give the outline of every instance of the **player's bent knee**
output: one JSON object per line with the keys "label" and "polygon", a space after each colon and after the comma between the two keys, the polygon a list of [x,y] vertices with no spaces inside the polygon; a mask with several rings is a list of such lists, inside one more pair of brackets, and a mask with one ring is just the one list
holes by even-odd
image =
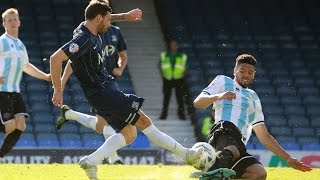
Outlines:
{"label": "player's bent knee", "polygon": [[18,115],[15,117],[16,125],[16,129],[20,130],[21,131],[25,131],[26,127],[26,123],[25,122],[26,120],[24,115]]}
{"label": "player's bent knee", "polygon": [[152,123],[151,119],[143,113],[138,112],[140,113],[139,114],[140,116],[135,125],[140,129],[142,129],[142,130],[150,126]]}

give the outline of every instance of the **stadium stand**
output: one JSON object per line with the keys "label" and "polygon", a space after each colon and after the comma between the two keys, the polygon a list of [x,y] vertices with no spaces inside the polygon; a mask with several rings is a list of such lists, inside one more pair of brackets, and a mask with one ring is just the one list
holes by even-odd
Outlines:
{"label": "stadium stand", "polygon": [[[87,1],[64,0],[33,0],[29,1],[17,0],[3,0],[0,5],[1,12],[10,7],[14,7],[19,10],[21,22],[22,23],[19,36],[26,46],[29,54],[30,61],[40,69],[49,72],[49,61],[42,61],[43,57],[49,59],[51,54],[65,43],[72,38],[72,32],[83,19],[83,12],[86,5]],[[27,106],[30,117],[27,123],[27,129],[16,146],[22,147],[59,148],[78,148],[80,147],[91,148],[100,146],[104,141],[102,136],[86,128],[82,127],[77,123],[71,123],[67,124],[58,132],[55,127],[55,120],[60,114],[59,108],[53,107],[51,102],[52,92],[53,92],[50,84],[36,79],[24,74],[21,84],[21,91]],[[90,106],[86,100],[79,84],[74,76],[71,76],[66,86],[64,97],[64,103],[68,105],[75,110],[92,114]],[[120,78],[116,79],[120,88],[125,92],[130,93],[134,93],[130,75],[127,67]],[[149,142],[142,133],[131,148],[149,147]],[[3,34],[3,28],[1,28],[0,33]]]}
{"label": "stadium stand", "polygon": [[[320,149],[320,110],[320,53],[319,49],[320,31],[319,11],[320,3],[316,0],[266,0],[262,1],[250,0],[239,1],[233,0],[218,1],[214,0],[154,0],[164,32],[178,38],[181,50],[188,54],[188,64],[189,68],[187,82],[190,99],[194,99],[207,84],[218,74],[224,74],[232,77],[235,56],[240,53],[249,53],[254,55],[258,60],[256,79],[251,88],[257,92],[261,99],[267,127],[280,143],[287,149],[300,149],[307,150]],[[71,31],[83,20],[82,13],[87,1],[65,0],[32,0],[28,1],[18,0],[2,0],[0,6],[1,11],[9,7],[15,7],[19,10],[22,23],[20,37],[25,44],[28,50],[30,61],[42,70],[49,71],[49,63],[41,61],[72,37]],[[29,76],[23,76],[21,91],[27,104],[30,115],[28,122],[28,128],[16,146],[49,147],[65,147],[69,148],[84,147],[96,147],[103,142],[103,137],[76,123],[70,123],[57,132],[54,127],[54,121],[59,114],[59,109],[51,105],[52,88],[50,84],[39,81]],[[66,85],[65,102],[73,108],[86,113],[91,113],[89,104],[85,100],[83,93],[75,77],[73,75]],[[126,92],[130,93],[134,92],[128,67],[121,78],[117,79],[121,88]],[[203,110],[195,110],[194,115],[196,119],[194,125],[200,128],[203,117],[210,114],[211,108]],[[129,148],[145,148],[151,145],[140,132],[137,139]],[[248,148],[264,149],[255,136],[249,141]]]}
{"label": "stadium stand", "polygon": [[[223,74],[233,77],[232,73],[235,57],[240,53],[249,53],[254,55],[258,61],[256,79],[251,88],[257,92],[261,100],[267,126],[270,131],[285,148],[298,150],[302,148],[308,150],[314,148],[319,149],[320,138],[319,127],[319,112],[320,65],[319,36],[320,24],[317,19],[320,15],[316,12],[320,5],[316,0],[305,1],[301,0],[273,0],[263,1],[247,0],[243,1],[229,0],[220,1],[210,0],[195,1],[191,0],[156,0],[164,33],[172,36],[178,39],[181,50],[188,54],[190,69],[187,80],[189,91],[193,100],[201,91],[216,75]],[[212,109],[208,108],[204,110],[195,110],[195,116],[197,120],[195,125],[201,128],[203,117],[209,114]],[[248,148],[264,149],[255,136],[249,141]]]}

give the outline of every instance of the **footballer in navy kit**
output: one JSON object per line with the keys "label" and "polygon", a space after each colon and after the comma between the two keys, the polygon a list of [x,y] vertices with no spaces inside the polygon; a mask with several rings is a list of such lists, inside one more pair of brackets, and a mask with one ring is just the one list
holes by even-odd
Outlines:
{"label": "footballer in navy kit", "polygon": [[[112,25],[106,32],[101,35],[104,53],[103,53],[105,58],[104,63],[105,69],[110,72],[112,76],[117,77],[121,76],[127,64],[128,58],[126,50],[127,48],[125,41],[118,27]],[[103,134],[105,139],[107,139],[112,135],[116,133],[112,127],[108,125],[107,121],[103,117],[103,115],[100,115],[98,111],[96,115],[97,116],[93,116],[72,110],[66,105],[61,106],[61,116],[57,119],[56,124],[57,129],[59,129],[69,120],[77,121],[84,126],[93,130],[100,134]],[[62,85],[64,88],[68,79],[72,73],[71,62],[70,60],[66,66],[62,78]],[[123,163],[117,153],[118,152],[113,152],[106,160],[107,163],[112,164],[123,164]],[[79,30],[74,30],[74,36],[77,36]]]}
{"label": "footballer in navy kit", "polygon": [[85,10],[85,20],[76,30],[74,38],[61,48],[56,51],[50,58],[50,69],[54,90],[52,101],[55,106],[61,106],[63,103],[63,97],[61,81],[62,62],[70,59],[72,62],[72,68],[84,91],[84,93],[88,101],[97,112],[118,132],[108,138],[101,147],[91,154],[80,159],[79,163],[81,167],[90,179],[97,179],[97,165],[106,157],[112,153],[132,142],[137,136],[136,126],[154,143],[163,147],[171,151],[184,159],[187,164],[193,164],[199,159],[204,149],[200,148],[194,149],[190,148],[186,148],[169,136],[158,130],[153,124],[150,118],[143,113],[140,109],[144,99],[131,94],[126,94],[120,91],[112,76],[108,73],[105,67],[105,55],[106,51],[103,47],[102,40],[99,34],[103,33],[111,26],[110,19],[111,8],[107,4],[97,0],[92,0]]}

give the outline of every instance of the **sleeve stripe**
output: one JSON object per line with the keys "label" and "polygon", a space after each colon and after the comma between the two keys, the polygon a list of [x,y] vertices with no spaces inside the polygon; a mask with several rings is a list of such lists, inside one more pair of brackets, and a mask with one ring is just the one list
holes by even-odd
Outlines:
{"label": "sleeve stripe", "polygon": [[253,127],[259,124],[264,124],[264,121],[260,121],[253,123],[252,127],[253,125]]}
{"label": "sleeve stripe", "polygon": [[201,92],[208,95],[212,95],[210,93],[204,90]]}

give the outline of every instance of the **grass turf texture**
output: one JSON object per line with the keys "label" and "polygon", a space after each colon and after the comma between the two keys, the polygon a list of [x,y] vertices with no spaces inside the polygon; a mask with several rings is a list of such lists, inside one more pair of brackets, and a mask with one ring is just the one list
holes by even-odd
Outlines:
{"label": "grass turf texture", "polygon": [[[109,180],[178,180],[197,179],[195,178],[189,178],[190,173],[196,171],[192,166],[172,166],[156,165],[152,166],[148,165],[101,165],[98,169],[98,178],[102,180],[104,179]],[[74,180],[87,179],[83,170],[77,165],[70,165],[52,164],[48,165],[26,164],[0,164],[1,171],[0,176],[0,180],[34,180],[38,179],[55,180]],[[268,176],[268,180],[308,180],[320,180],[320,169],[315,169],[310,172],[305,172],[305,173],[294,170],[290,168],[267,168]]]}

